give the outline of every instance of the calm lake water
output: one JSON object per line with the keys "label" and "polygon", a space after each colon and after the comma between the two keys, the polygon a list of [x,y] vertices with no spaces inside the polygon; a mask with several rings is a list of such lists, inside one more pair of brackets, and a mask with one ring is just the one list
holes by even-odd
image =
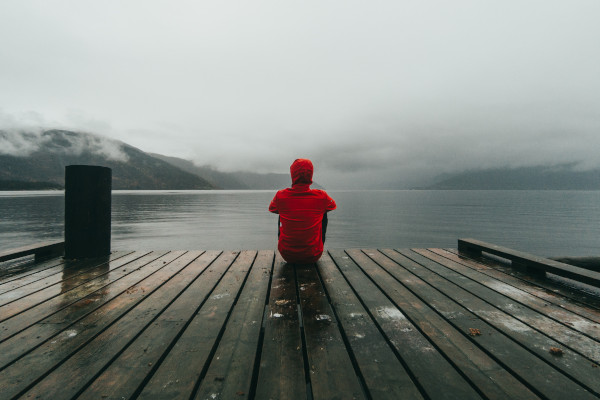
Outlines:
{"label": "calm lake water", "polygon": [[[330,214],[326,248],[370,247],[391,248],[424,247],[457,247],[457,238],[470,237],[544,256],[600,256],[600,191],[332,191],[327,192],[338,202],[338,209]],[[275,192],[271,191],[114,191],[112,203],[112,249],[275,249],[277,216],[268,212],[267,207]],[[0,250],[52,239],[61,239],[64,234],[64,193],[46,191],[42,192],[0,192]]]}

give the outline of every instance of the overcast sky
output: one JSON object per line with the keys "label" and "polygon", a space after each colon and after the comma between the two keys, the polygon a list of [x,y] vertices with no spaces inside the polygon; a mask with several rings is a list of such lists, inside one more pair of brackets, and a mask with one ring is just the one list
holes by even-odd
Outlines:
{"label": "overcast sky", "polygon": [[315,179],[328,187],[344,187],[354,180],[412,182],[418,177],[482,167],[519,166],[576,162],[582,169],[600,166],[600,0],[525,1],[400,1],[197,1],[110,1],[1,0],[0,5],[0,128],[41,126],[83,130],[121,140],[146,151],[191,159],[200,164],[211,164],[223,170],[286,171],[294,158],[311,157],[317,169]]}

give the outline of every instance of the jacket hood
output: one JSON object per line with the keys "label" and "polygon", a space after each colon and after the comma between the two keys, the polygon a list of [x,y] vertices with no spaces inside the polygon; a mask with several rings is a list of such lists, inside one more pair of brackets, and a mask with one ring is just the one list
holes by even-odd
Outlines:
{"label": "jacket hood", "polygon": [[313,168],[312,162],[308,159],[296,159],[293,163],[290,168],[291,176],[293,185],[298,184],[312,184]]}

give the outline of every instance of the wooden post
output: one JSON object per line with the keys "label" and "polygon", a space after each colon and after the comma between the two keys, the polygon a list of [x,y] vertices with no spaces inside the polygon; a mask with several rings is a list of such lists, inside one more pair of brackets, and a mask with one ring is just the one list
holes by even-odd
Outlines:
{"label": "wooden post", "polygon": [[474,257],[481,257],[482,255],[482,250],[469,242],[469,239],[464,240],[462,239],[458,239],[458,251]]}
{"label": "wooden post", "polygon": [[110,255],[111,223],[111,192],[112,182],[111,169],[106,167],[82,165],[72,165],[65,168],[65,258],[69,259],[92,258]]}

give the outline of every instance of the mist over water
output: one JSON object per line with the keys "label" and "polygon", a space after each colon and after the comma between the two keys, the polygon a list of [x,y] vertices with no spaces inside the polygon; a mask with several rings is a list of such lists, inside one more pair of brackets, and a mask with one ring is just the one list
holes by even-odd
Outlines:
{"label": "mist over water", "polygon": [[[600,191],[332,191],[327,192],[337,201],[338,209],[330,213],[326,248],[360,248],[456,247],[458,238],[471,237],[543,256],[600,256]],[[114,191],[112,201],[112,250],[237,249],[275,249],[277,216],[266,211],[275,191]],[[62,192],[0,192],[0,251],[46,240],[62,239],[64,235],[64,196]]]}

